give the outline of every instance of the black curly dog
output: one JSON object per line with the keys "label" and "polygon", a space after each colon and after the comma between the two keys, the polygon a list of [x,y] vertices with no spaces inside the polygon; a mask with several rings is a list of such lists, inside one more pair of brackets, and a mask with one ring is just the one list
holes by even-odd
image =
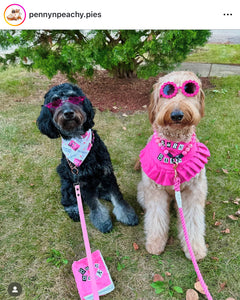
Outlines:
{"label": "black curly dog", "polygon": [[[63,153],[60,165],[56,168],[61,180],[61,188],[62,198],[61,202],[69,216],[75,221],[79,221],[79,216],[74,186],[76,180],[80,183],[82,199],[90,208],[90,219],[93,225],[103,233],[111,231],[112,227],[112,222],[108,210],[98,199],[110,200],[114,206],[113,212],[116,216],[117,220],[127,225],[138,225],[138,218],[135,213],[133,208],[124,200],[117,183],[107,148],[95,130],[92,130],[94,137],[93,145],[88,155],[78,169],[78,175],[71,171],[68,161]],[[51,88],[45,96],[45,100],[39,116],[37,120],[37,126],[42,133],[53,139],[61,137],[67,140],[76,137],[80,138],[90,129],[94,126],[94,118],[95,112],[90,102],[79,87],[68,83],[65,83]],[[79,103],[75,103],[69,100],[75,97],[83,97],[83,101]],[[51,109],[45,105],[49,104],[56,109]],[[61,102],[60,107],[56,104]]]}

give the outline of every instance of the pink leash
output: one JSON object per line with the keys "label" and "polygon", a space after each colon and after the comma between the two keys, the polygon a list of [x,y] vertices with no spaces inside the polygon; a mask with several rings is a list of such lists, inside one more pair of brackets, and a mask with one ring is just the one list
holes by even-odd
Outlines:
{"label": "pink leash", "polygon": [[182,202],[180,190],[180,179],[177,174],[176,167],[177,169],[177,165],[174,166],[175,172],[175,183],[174,187],[175,191],[175,196],[179,210],[180,217],[183,229],[184,235],[186,242],[191,258],[194,268],[199,280],[202,287],[208,300],[212,300],[213,299],[209,291],[208,292],[208,288],[205,283],[198,266],[195,256],[190,243],[186,227],[182,206]]}
{"label": "pink leash", "polygon": [[80,189],[80,185],[78,184],[76,185],[75,186],[75,191],[77,199],[78,206],[80,219],[81,223],[82,230],[85,248],[88,262],[91,279],[92,279],[91,282],[93,294],[93,299],[95,300],[99,300],[99,298],[96,280],[94,270],[90,245],[88,237],[88,235],[85,220],[83,209],[81,194]]}

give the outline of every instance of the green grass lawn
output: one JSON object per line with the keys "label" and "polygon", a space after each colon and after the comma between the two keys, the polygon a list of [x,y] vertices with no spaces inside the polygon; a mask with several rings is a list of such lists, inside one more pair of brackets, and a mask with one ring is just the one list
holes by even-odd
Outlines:
{"label": "green grass lawn", "polygon": [[[85,253],[80,224],[72,222],[64,211],[60,203],[60,182],[55,170],[60,160],[60,140],[51,140],[39,133],[35,123],[42,103],[42,98],[50,83],[46,78],[36,73],[27,73],[16,67],[0,73],[0,151],[1,155],[0,174],[0,210],[1,243],[0,252],[0,299],[12,300],[7,291],[8,284],[15,281],[21,283],[24,292],[17,299],[36,300],[57,299],[62,300],[79,299],[71,268],[72,261],[85,257]],[[87,207],[85,211],[88,231],[92,251],[100,249],[106,262],[115,285],[115,290],[103,299],[111,300],[185,299],[186,290],[194,287],[196,275],[191,262],[185,258],[177,238],[176,213],[172,214],[170,233],[172,241],[161,256],[153,256],[146,252],[144,245],[143,214],[136,200],[137,186],[141,173],[134,171],[134,163],[151,132],[147,113],[137,113],[125,117],[107,112],[97,112],[95,119],[95,127],[108,147],[119,184],[125,198],[135,209],[140,218],[140,224],[135,227],[127,227],[116,221],[112,215],[114,226],[112,233],[102,234],[89,223]],[[214,300],[231,298],[239,299],[240,265],[240,235],[239,220],[232,220],[227,216],[232,215],[240,208],[237,202],[240,197],[239,181],[240,177],[240,147],[239,122],[240,100],[238,96],[240,76],[222,78],[212,78],[212,83],[216,86],[211,90],[206,90],[206,114],[196,131],[201,142],[206,143],[211,152],[211,158],[207,166],[209,189],[206,210],[206,241],[208,245],[208,256],[198,264]],[[164,288],[162,293],[157,295],[152,285],[154,273],[164,276]],[[183,295],[174,290],[174,285],[183,289]],[[139,250],[133,250],[133,241],[139,245]],[[227,227],[231,233],[222,233]],[[112,211],[112,204],[106,204]],[[207,299],[203,296],[199,295],[199,299]],[[214,222],[221,222],[218,227]],[[172,274],[167,277],[166,272]]]}
{"label": "green grass lawn", "polygon": [[187,57],[186,62],[212,63],[219,64],[240,64],[240,45],[238,44],[234,45],[230,44],[207,44],[203,47],[199,47],[191,54]]}

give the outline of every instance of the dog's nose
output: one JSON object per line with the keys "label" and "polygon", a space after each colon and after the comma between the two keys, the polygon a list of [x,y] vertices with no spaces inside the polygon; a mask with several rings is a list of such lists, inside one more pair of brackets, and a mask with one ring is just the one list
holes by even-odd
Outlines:
{"label": "dog's nose", "polygon": [[171,117],[172,121],[176,122],[180,122],[183,118],[184,114],[181,110],[175,110],[171,113]]}
{"label": "dog's nose", "polygon": [[74,118],[75,114],[73,110],[71,109],[65,109],[63,113],[64,117],[66,120],[70,120]]}

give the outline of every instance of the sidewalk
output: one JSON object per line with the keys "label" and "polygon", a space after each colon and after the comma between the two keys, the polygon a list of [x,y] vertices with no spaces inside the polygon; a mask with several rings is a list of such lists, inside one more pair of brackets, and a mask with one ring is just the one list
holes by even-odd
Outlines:
{"label": "sidewalk", "polygon": [[202,77],[211,77],[215,76],[220,77],[224,77],[232,75],[240,75],[240,66],[229,65],[219,64],[196,63],[195,63],[183,63],[175,70],[179,70],[186,71],[186,70],[191,71]]}

